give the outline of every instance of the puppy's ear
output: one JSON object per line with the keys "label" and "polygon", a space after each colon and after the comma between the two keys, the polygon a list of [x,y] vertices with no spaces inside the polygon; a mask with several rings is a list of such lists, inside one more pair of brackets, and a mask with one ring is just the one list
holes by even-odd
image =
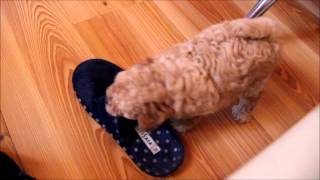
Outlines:
{"label": "puppy's ear", "polygon": [[165,114],[160,112],[161,113],[153,114],[140,114],[137,119],[138,120],[139,128],[141,129],[148,130],[156,128],[158,126],[163,123],[166,119],[166,118]]}

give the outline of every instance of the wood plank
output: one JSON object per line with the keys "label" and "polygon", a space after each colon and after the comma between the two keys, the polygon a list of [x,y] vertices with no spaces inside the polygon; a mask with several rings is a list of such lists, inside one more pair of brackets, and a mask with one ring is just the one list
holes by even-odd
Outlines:
{"label": "wood plank", "polygon": [[4,153],[10,157],[20,168],[22,170],[24,170],[19,156],[16,150],[15,146],[12,141],[10,134],[7,128],[2,114],[0,110],[0,152]]}
{"label": "wood plank", "polygon": [[[2,3],[4,16],[1,16],[2,28],[1,36],[3,46],[1,50],[1,83],[3,88],[1,92],[1,108],[9,130],[12,134],[12,138],[23,165],[28,173],[34,177],[41,179],[49,178],[56,179],[81,179],[108,179],[118,177],[141,176],[141,172],[127,173],[121,169],[137,169],[106,134],[93,122],[79,105],[74,96],[70,82],[71,74],[75,66],[83,60],[91,55],[85,44],[81,44],[81,40],[71,24],[62,27],[58,24],[67,22],[45,10],[45,2],[35,1],[30,2],[18,1],[7,1]],[[114,172],[115,167],[120,170]],[[39,15],[34,17],[32,13]],[[37,27],[36,22],[40,22]]]}
{"label": "wood plank", "polygon": [[[242,17],[250,8],[254,1],[112,1],[106,8],[101,1],[1,1],[1,108],[3,119],[22,165],[29,174],[40,179],[112,179],[153,178],[139,171],[106,132],[97,125],[82,109],[74,96],[70,80],[72,72],[78,63],[88,58],[97,57],[105,58],[125,68],[191,37],[204,28],[224,20]],[[188,133],[181,135],[186,150],[185,161],[179,170],[167,178],[186,179],[222,179],[246,162],[289,128],[319,102],[319,50],[319,42],[313,38],[319,38],[317,20],[311,15],[299,10],[299,4],[282,2],[265,15],[278,21],[286,34],[280,55],[281,63],[268,82],[264,93],[253,113],[254,119],[249,123],[240,125],[233,122],[227,110],[213,115],[203,117],[204,121]],[[291,23],[292,17],[299,20]],[[305,23],[302,16],[307,16]]]}

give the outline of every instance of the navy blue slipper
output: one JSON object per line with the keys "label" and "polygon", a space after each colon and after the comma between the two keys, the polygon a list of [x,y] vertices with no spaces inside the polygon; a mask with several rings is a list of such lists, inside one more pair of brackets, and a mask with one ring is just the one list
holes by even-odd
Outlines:
{"label": "navy blue slipper", "polygon": [[112,63],[99,59],[93,59],[85,61],[78,65],[73,74],[72,83],[78,99],[90,116],[106,130],[128,155],[131,160],[143,171],[152,176],[165,176],[176,170],[182,163],[184,156],[183,146],[175,132],[170,126],[169,124],[164,124],[154,130],[148,132],[142,131],[137,128],[137,121],[129,120],[123,117],[114,117],[107,113],[105,109],[105,105],[106,101],[105,94],[107,87],[112,84],[113,80],[118,72],[120,72],[122,69]]}

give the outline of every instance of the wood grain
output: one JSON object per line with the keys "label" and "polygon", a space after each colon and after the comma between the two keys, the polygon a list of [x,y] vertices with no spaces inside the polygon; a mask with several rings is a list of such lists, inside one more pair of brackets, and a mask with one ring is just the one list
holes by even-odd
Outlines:
{"label": "wood grain", "polygon": [[[126,7],[137,4],[143,1],[144,0],[92,0],[74,1],[70,0],[72,1],[47,1],[48,5],[59,9],[58,13],[62,13],[66,16],[64,17],[70,21],[68,22],[75,23],[80,22],[106,13],[112,11],[116,9],[120,9]],[[57,13],[57,10],[53,12]]]}
{"label": "wood grain", "polygon": [[[137,168],[114,142],[111,137],[90,118],[77,102],[72,89],[71,76],[76,65],[88,58],[98,57],[107,59],[125,68],[191,37],[204,28],[224,20],[243,17],[255,1],[144,1],[1,1],[1,103],[2,121],[11,137],[12,149],[16,149],[17,158],[13,157],[29,174],[37,178],[46,179],[153,179]],[[227,176],[267,146],[301,118],[319,102],[319,19],[311,12],[299,3],[289,0],[283,0],[276,4],[266,15],[279,23],[284,35],[280,40],[283,44],[279,57],[281,62],[269,81],[264,92],[253,113],[254,119],[249,123],[240,125],[233,122],[227,110],[213,115],[203,117],[205,121],[188,133],[181,135],[186,151],[185,160],[182,167],[167,178],[182,179],[220,179]]]}

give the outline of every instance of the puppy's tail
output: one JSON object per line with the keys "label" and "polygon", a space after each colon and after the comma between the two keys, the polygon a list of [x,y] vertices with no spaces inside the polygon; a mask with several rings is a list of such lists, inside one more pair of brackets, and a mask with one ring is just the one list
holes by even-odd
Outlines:
{"label": "puppy's tail", "polygon": [[251,39],[255,39],[274,38],[278,36],[279,36],[280,30],[279,32],[279,27],[277,23],[269,18],[263,17],[260,17],[256,18],[252,18],[254,19],[249,18],[245,18],[236,20],[230,22],[232,35],[238,37],[246,38]]}

